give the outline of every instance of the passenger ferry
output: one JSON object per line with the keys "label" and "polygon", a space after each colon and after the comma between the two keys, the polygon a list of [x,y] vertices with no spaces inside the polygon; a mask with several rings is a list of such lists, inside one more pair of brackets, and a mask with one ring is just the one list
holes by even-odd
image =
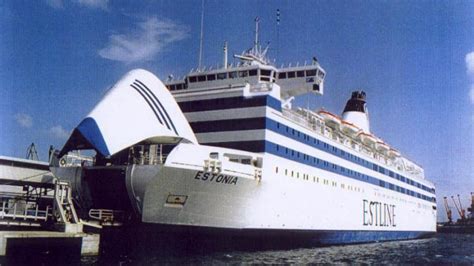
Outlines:
{"label": "passenger ferry", "polygon": [[[169,79],[164,83],[151,73],[140,69],[129,72],[113,87],[77,127],[52,163],[54,173],[74,186],[84,220],[91,210],[107,210],[132,216],[141,223],[153,226],[163,233],[200,236],[210,239],[228,237],[263,242],[273,239],[277,241],[299,241],[312,244],[336,244],[408,239],[424,237],[436,231],[436,201],[434,185],[424,177],[423,169],[370,131],[366,102],[367,95],[362,91],[354,91],[340,116],[325,110],[316,111],[291,105],[295,97],[304,94],[323,95],[326,72],[315,58],[308,64],[276,68],[266,57],[267,49],[259,46],[257,30],[254,47],[234,57],[241,61],[236,65],[227,63],[227,45],[224,45],[224,63],[222,67],[193,70],[181,79]],[[70,151],[92,148],[97,153],[93,162],[74,167],[64,163]]]}

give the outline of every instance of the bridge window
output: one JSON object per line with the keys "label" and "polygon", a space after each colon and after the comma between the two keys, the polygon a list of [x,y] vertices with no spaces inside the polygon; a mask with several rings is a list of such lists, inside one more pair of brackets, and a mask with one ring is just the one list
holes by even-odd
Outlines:
{"label": "bridge window", "polygon": [[201,82],[206,81],[206,76],[205,75],[201,75],[197,77],[198,82]]}
{"label": "bridge window", "polygon": [[180,90],[184,89],[184,84],[177,84],[176,87],[177,90]]}
{"label": "bridge window", "polygon": [[304,71],[297,71],[297,73],[296,71],[297,77],[304,77]]}
{"label": "bridge window", "polygon": [[270,78],[271,74],[271,71],[269,70],[262,69],[261,71],[261,75],[264,76],[269,76]]}
{"label": "bridge window", "polygon": [[215,80],[216,79],[216,75],[207,75],[207,80],[210,81]]}
{"label": "bridge window", "polygon": [[189,82],[192,83],[196,82],[197,80],[196,76],[192,76],[190,77],[189,78]]}
{"label": "bridge window", "polygon": [[235,72],[229,72],[229,77],[230,79],[237,78],[237,72],[233,71]]}
{"label": "bridge window", "polygon": [[218,73],[217,75],[217,79],[220,80],[226,79],[227,77],[227,73]]}
{"label": "bridge window", "polygon": [[239,77],[247,77],[248,76],[248,72],[246,71],[239,71],[238,74]]}
{"label": "bridge window", "polygon": [[313,70],[307,70],[306,73],[307,78],[308,77],[312,76],[316,76],[316,70],[315,69]]}
{"label": "bridge window", "polygon": [[287,77],[287,73],[285,72],[281,73],[280,72],[278,78],[281,79],[286,79]]}
{"label": "bridge window", "polygon": [[297,73],[293,72],[288,72],[288,78],[295,78],[295,74]]}
{"label": "bridge window", "polygon": [[249,70],[249,76],[256,76],[257,74],[257,69],[251,69],[253,70]]}
{"label": "bridge window", "polygon": [[321,71],[319,69],[318,74],[318,78],[319,76],[322,80],[324,78],[325,74]]}

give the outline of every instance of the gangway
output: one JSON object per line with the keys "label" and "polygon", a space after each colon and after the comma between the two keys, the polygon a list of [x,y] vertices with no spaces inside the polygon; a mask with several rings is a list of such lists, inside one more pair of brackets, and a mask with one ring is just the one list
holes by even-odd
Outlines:
{"label": "gangway", "polygon": [[[50,189],[42,183],[37,185],[30,183],[23,185],[24,193],[15,193],[0,191],[0,225],[17,226],[46,227],[55,224],[79,224],[80,222],[72,202],[71,189],[68,183],[56,180]],[[15,182],[15,185],[22,185]]]}

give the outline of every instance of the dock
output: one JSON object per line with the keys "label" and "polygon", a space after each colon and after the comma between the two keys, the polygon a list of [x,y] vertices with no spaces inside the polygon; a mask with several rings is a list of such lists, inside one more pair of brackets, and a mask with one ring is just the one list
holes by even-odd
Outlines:
{"label": "dock", "polygon": [[[31,257],[35,254],[53,256],[53,254],[67,254],[68,258],[84,256],[99,255],[100,235],[96,230],[91,233],[85,232],[84,227],[89,227],[93,224],[85,222],[78,218],[71,196],[72,192],[68,184],[59,180],[49,171],[48,163],[29,160],[0,156],[0,257],[14,258]],[[101,227],[95,225],[96,229]]]}

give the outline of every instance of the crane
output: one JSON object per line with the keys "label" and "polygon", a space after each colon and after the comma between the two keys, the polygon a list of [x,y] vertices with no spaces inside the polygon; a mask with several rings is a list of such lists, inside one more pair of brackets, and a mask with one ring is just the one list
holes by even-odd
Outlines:
{"label": "crane", "polygon": [[[457,210],[459,215],[460,215],[461,220],[465,220],[465,212],[461,207],[460,205],[458,208],[458,204],[457,204],[455,199],[454,196],[451,196],[452,199]],[[459,203],[461,203],[459,197],[459,193],[458,195]]]}
{"label": "crane", "polygon": [[471,192],[471,207],[468,208],[468,210],[470,213],[470,218],[473,219],[474,219],[474,192]]}
{"label": "crane", "polygon": [[448,221],[449,224],[453,223],[452,222],[452,212],[448,204],[447,197],[444,197],[444,205],[446,210]]}
{"label": "crane", "polygon": [[37,153],[36,148],[34,143],[32,143],[28,148],[27,150],[26,159],[35,160],[35,161],[39,161],[39,158]]}
{"label": "crane", "polygon": [[460,196],[459,194],[457,195],[460,208],[461,212],[462,216],[461,214],[461,218],[462,220],[466,219],[466,214],[465,216],[466,211],[462,206],[461,199],[460,201]]}

